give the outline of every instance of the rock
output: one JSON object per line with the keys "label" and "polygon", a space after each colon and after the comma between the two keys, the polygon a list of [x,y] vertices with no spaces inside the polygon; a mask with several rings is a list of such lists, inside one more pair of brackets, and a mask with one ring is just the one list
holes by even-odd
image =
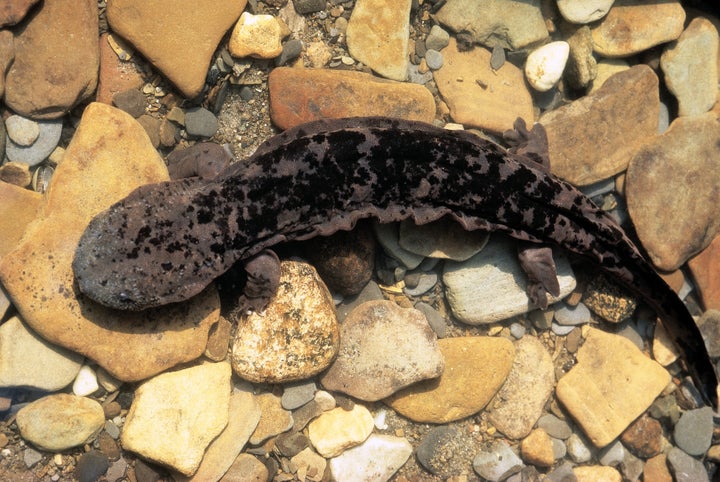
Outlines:
{"label": "rock", "polygon": [[[337,357],[328,370],[319,379],[326,389],[343,392],[361,400],[376,401],[384,398],[407,386],[419,381],[440,376],[443,370],[443,357],[439,348],[437,338],[428,325],[424,315],[415,309],[404,309],[390,301],[368,301],[351,312],[340,327],[340,346]],[[394,347],[387,351],[388,342]]]}
{"label": "rock", "polygon": [[259,445],[270,438],[286,431],[293,427],[293,417],[291,412],[283,408],[281,404],[281,398],[276,396],[271,393],[263,393],[255,397],[259,406],[261,416],[256,428],[250,437],[249,442],[253,445]]}
{"label": "rock", "polygon": [[33,221],[38,214],[42,201],[42,196],[38,193],[4,182],[0,182],[0,259],[15,248],[25,232],[26,227]]}
{"label": "rock", "polygon": [[586,89],[592,85],[593,81],[598,76],[598,64],[593,54],[592,34],[588,26],[583,26],[572,30],[571,29],[566,40],[570,47],[568,59],[564,74],[565,78],[570,86],[576,89]]}
{"label": "rock", "polygon": [[623,59],[616,59],[600,59],[597,63],[597,75],[593,81],[590,91],[590,93],[594,93],[611,77],[616,74],[630,69],[629,63]]}
{"label": "rock", "polygon": [[305,15],[318,12],[325,9],[327,4],[326,0],[294,0],[293,2],[296,12],[301,15]]}
{"label": "rock", "polygon": [[656,136],[659,113],[658,78],[648,66],[638,65],[609,79],[596,92],[543,115],[539,121],[547,131],[552,172],[573,184],[584,186],[612,176],[626,169],[629,161],[635,152]]}
{"label": "rock", "polygon": [[686,453],[693,456],[701,456],[710,448],[713,431],[713,410],[710,406],[697,409],[689,410],[682,414],[673,431],[673,438],[676,445]]}
{"label": "rock", "polygon": [[209,332],[208,340],[204,354],[209,359],[213,361],[218,362],[225,360],[227,356],[229,347],[231,334],[233,327],[232,323],[226,318],[221,316],[216,324],[212,326]]}
{"label": "rock", "polygon": [[321,456],[328,458],[338,456],[346,450],[362,443],[371,435],[374,425],[373,418],[368,409],[360,405],[355,405],[351,411],[338,407],[322,414],[308,425],[308,436],[312,444]]}
{"label": "rock", "polygon": [[141,91],[136,88],[132,88],[117,93],[112,96],[112,101],[113,105],[129,114],[134,118],[138,118],[144,114],[146,110],[146,97]]}
{"label": "rock", "polygon": [[293,430],[303,430],[308,423],[325,411],[335,408],[336,404],[334,398],[327,392],[321,390],[316,393],[314,399],[293,412],[293,419],[294,421]]}
{"label": "rock", "polygon": [[217,132],[218,126],[218,119],[212,112],[202,107],[197,107],[186,110],[185,115],[185,127],[187,132],[190,136],[210,138]]}
{"label": "rock", "polygon": [[0,166],[0,179],[3,183],[10,184],[23,188],[25,188],[31,185],[33,175],[30,171],[30,167],[27,164],[10,161],[8,161],[1,165]]}
{"label": "rock", "polygon": [[674,482],[667,465],[667,458],[665,454],[660,454],[646,461],[643,472],[643,480],[647,481],[668,482]]}
{"label": "rock", "polygon": [[436,24],[432,26],[432,27],[426,38],[425,43],[426,47],[433,50],[440,51],[449,45],[450,37],[449,33],[440,26]]}
{"label": "rock", "polygon": [[548,32],[541,11],[539,0],[533,0],[514,5],[510,9],[504,1],[491,0],[480,2],[464,0],[449,0],[437,13],[437,18],[440,23],[445,25],[455,32],[466,31],[471,35],[473,42],[482,44],[491,48],[497,45],[510,50],[520,50],[532,44],[538,44],[548,37]]}
{"label": "rock", "polygon": [[89,396],[96,392],[99,388],[97,377],[95,371],[88,365],[83,365],[78,372],[72,387],[74,394],[78,396]]}
{"label": "rock", "polygon": [[130,62],[129,56],[123,60],[119,56],[110,44],[118,45],[118,38],[108,33],[103,33],[99,39],[99,63],[98,84],[96,94],[96,101],[108,104],[112,103],[113,96],[118,93],[126,91],[130,89],[139,89],[143,84],[143,79],[142,74],[134,62]]}
{"label": "rock", "polygon": [[259,404],[251,393],[245,392],[238,392],[231,395],[229,401],[228,424],[220,434],[209,445],[196,472],[190,478],[179,474],[174,474],[173,478],[178,482],[193,480],[199,481],[206,480],[219,480],[228,471],[256,428],[261,415]]}
{"label": "rock", "polygon": [[246,4],[246,0],[196,2],[185,0],[169,9],[163,0],[114,0],[108,4],[107,17],[112,30],[130,42],[188,98],[194,98],[200,93],[204,85],[209,64],[221,39],[239,17]]}
{"label": "rock", "polygon": [[309,439],[303,433],[291,431],[293,432],[286,432],[279,435],[274,439],[274,445],[276,450],[282,455],[289,457],[293,457],[308,448],[310,444]]}
{"label": "rock", "polygon": [[[74,277],[71,265],[79,238],[92,217],[140,185],[167,179],[167,171],[161,158],[149,144],[145,132],[129,115],[104,104],[94,103],[86,107],[83,117],[50,186],[43,199],[43,217],[35,223],[19,245],[0,260],[0,279],[28,326],[46,340],[92,359],[118,379],[129,381],[141,380],[176,365],[200,357],[205,347],[209,328],[219,316],[219,299],[211,288],[194,299],[178,305],[135,313],[108,309],[75,294]],[[42,246],[43,256],[37,256],[38,246]]]}
{"label": "rock", "polygon": [[710,21],[701,17],[692,20],[687,28],[676,41],[667,46],[662,55],[660,64],[665,75],[665,82],[668,88],[678,100],[678,115],[683,116],[690,116],[703,114],[711,109],[717,100],[718,72],[718,45],[719,41],[718,32]]}
{"label": "rock", "polygon": [[458,337],[439,340],[438,344],[445,362],[445,368],[440,378],[417,383],[393,395],[384,402],[404,416],[416,422],[431,423],[446,423],[467,417],[480,411],[496,393],[505,380],[513,364],[515,352],[511,342],[507,339],[495,337]]}
{"label": "rock", "polygon": [[622,434],[621,439],[623,444],[635,455],[642,458],[647,459],[654,457],[660,453],[663,447],[664,441],[662,425],[657,420],[646,415],[643,415],[629,426]]}
{"label": "rock", "polygon": [[432,474],[438,476],[443,469],[443,465],[450,463],[447,456],[454,451],[453,443],[456,443],[460,435],[459,431],[456,427],[447,425],[442,425],[431,428],[423,437],[417,446],[416,455],[418,461],[422,467]]}
{"label": "rock", "polygon": [[447,217],[435,221],[417,226],[411,219],[400,222],[399,235],[399,244],[403,249],[424,257],[429,257],[459,261],[465,261],[479,252],[487,243],[489,236],[486,232],[464,230],[459,223]]}
{"label": "rock", "polygon": [[401,263],[406,269],[411,270],[417,268],[423,261],[425,257],[406,250],[399,245],[399,231],[400,223],[389,223],[383,224],[373,221],[372,225],[375,236],[387,255]]}
{"label": "rock", "polygon": [[388,481],[396,471],[405,464],[412,453],[412,446],[405,438],[373,434],[364,442],[360,445],[349,449],[329,461],[331,474],[337,482],[348,481],[365,482]]}
{"label": "rock", "polygon": [[505,479],[510,475],[520,471],[524,465],[521,460],[504,441],[495,441],[492,446],[482,450],[473,461],[473,467],[476,473],[491,482],[498,482]]}
{"label": "rock", "polygon": [[680,356],[669,334],[660,320],[657,320],[655,326],[653,337],[652,353],[655,360],[663,366],[666,367],[676,361]]}
{"label": "rock", "polygon": [[15,56],[5,80],[5,104],[16,113],[34,119],[57,119],[90,96],[96,88],[99,57],[97,40],[98,32],[98,17],[97,2],[90,0],[55,0],[42,3],[33,17],[20,29],[15,30],[14,46]]}
{"label": "rock", "polygon": [[542,429],[551,437],[564,440],[569,438],[572,434],[572,429],[567,422],[552,414],[547,414],[540,417],[537,422],[537,427]]}
{"label": "rock", "polygon": [[16,421],[22,438],[42,450],[53,452],[60,452],[92,441],[102,428],[104,423],[104,417],[102,407],[95,401],[87,398],[66,394],[53,394],[39,399],[25,406],[18,411]]}
{"label": "rock", "polygon": [[312,381],[301,381],[284,386],[281,401],[282,407],[287,410],[293,410],[313,400],[315,393],[317,390],[316,384]]}
{"label": "rock", "polygon": [[41,338],[26,326],[20,318],[15,316],[0,325],[0,386],[23,386],[48,391],[56,391],[62,389],[72,382],[80,369],[82,362],[82,356],[51,344]]}
{"label": "rock", "polygon": [[[490,240],[485,248],[476,255],[463,263],[449,262],[445,263],[443,278],[447,300],[455,317],[467,324],[487,324],[510,318],[530,311],[533,307],[526,293],[527,278],[518,261],[515,242],[506,237],[495,235]],[[575,279],[567,259],[556,250],[554,254],[560,287],[560,296],[556,298],[548,294],[548,300],[550,304],[568,295],[575,287]]]}
{"label": "rock", "polygon": [[574,326],[591,322],[591,315],[589,309],[582,303],[578,303],[577,305],[573,306],[566,305],[565,303],[559,302],[556,310],[555,311],[555,319],[558,324],[566,326]]}
{"label": "rock", "polygon": [[282,39],[289,34],[289,29],[280,19],[271,15],[254,15],[248,12],[244,12],[234,27],[229,40],[228,47],[231,54],[236,57],[250,57],[262,59],[271,59],[279,56],[283,49],[282,44]]}
{"label": "rock", "polygon": [[367,116],[384,116],[431,122],[435,116],[435,102],[431,93],[421,85],[391,82],[360,72],[320,69],[298,69],[282,67],[273,69],[268,78],[268,86],[270,93],[270,105],[272,121],[283,130],[313,120],[324,118]]}
{"label": "rock", "polygon": [[37,138],[32,144],[25,146],[13,142],[9,137],[6,141],[6,156],[12,161],[27,164],[32,167],[38,164],[47,158],[53,151],[59,142],[62,129],[62,120],[56,121],[46,121],[38,123],[39,132]]}
{"label": "rock", "polygon": [[357,0],[348,23],[346,35],[348,50],[352,57],[368,66],[380,75],[393,80],[402,81],[406,80],[408,76],[409,58],[409,30],[411,0],[394,1],[390,0]]}
{"label": "rock", "polygon": [[720,336],[717,334],[720,333],[720,311],[713,309],[709,309],[696,321],[705,342],[706,347],[711,358],[717,358],[720,354]]}
{"label": "rock", "polygon": [[3,27],[15,25],[25,18],[27,13],[39,0],[15,0],[11,2],[4,3],[2,7],[2,11],[0,14],[0,27]]}
{"label": "rock", "polygon": [[622,482],[622,475],[614,467],[592,465],[590,466],[585,466],[573,467],[572,472],[576,478],[577,482]]}
{"label": "rock", "polygon": [[197,471],[207,447],[228,424],[231,369],[228,363],[209,363],[159,375],[143,383],[136,391],[122,431],[122,444],[124,448],[136,453],[142,457],[171,468],[187,476],[192,475]]}
{"label": "rock", "polygon": [[709,476],[702,462],[690,456],[678,448],[673,447],[667,455],[667,462],[676,482],[709,482]]}
{"label": "rock", "polygon": [[602,465],[609,466],[617,466],[623,461],[625,454],[625,448],[619,440],[603,448],[598,454],[598,460]]}
{"label": "rock", "polygon": [[557,82],[561,79],[569,54],[570,49],[568,43],[564,41],[555,41],[544,45],[532,51],[528,56],[525,65],[525,75],[527,80],[534,89],[540,92],[545,92],[553,88]]}
{"label": "rock", "polygon": [[92,450],[81,455],[77,461],[76,470],[76,475],[79,482],[93,482],[99,479],[104,474],[105,474],[110,466],[109,460],[107,456],[98,450]]}
{"label": "rock", "polygon": [[259,482],[268,480],[270,474],[266,466],[254,456],[247,453],[242,453],[237,456],[228,470],[220,480],[220,482],[255,481]]}
{"label": "rock", "polygon": [[[534,118],[532,99],[526,85],[523,71],[508,62],[495,72],[490,65],[491,53],[484,49],[475,49],[471,51],[459,51],[457,43],[452,37],[449,44],[443,51],[443,67],[433,72],[434,78],[441,96],[448,106],[453,120],[461,124],[500,133],[510,128],[518,117],[523,118],[531,126]],[[448,2],[441,12],[452,3]]]}
{"label": "rock", "polygon": [[614,0],[557,0],[557,6],[563,18],[569,22],[577,24],[587,24],[599,20],[605,16],[613,5]]}
{"label": "rock", "polygon": [[573,433],[566,441],[567,451],[572,461],[578,464],[589,462],[593,455],[587,442],[577,434]]}
{"label": "rock", "polygon": [[596,53],[604,57],[626,57],[648,49],[652,47],[678,38],[682,32],[685,13],[679,1],[670,1],[659,4],[651,4],[629,0],[616,0],[608,13],[602,21],[592,27],[594,44]]}
{"label": "rock", "polygon": [[291,458],[290,462],[294,468],[297,468],[296,475],[300,480],[307,480],[319,482],[323,480],[327,465],[327,461],[308,447],[303,450],[299,453]]}
{"label": "rock", "polygon": [[293,261],[284,261],[281,265],[280,286],[263,313],[253,312],[243,319],[237,329],[233,343],[231,356],[234,372],[242,378],[253,382],[278,383],[307,379],[319,373],[328,367],[338,352],[339,336],[337,321],[331,296],[313,268],[309,264]]}
{"label": "rock", "polygon": [[556,395],[597,448],[606,446],[625,430],[633,420],[645,411],[670,381],[670,375],[658,364],[648,358],[628,340],[618,335],[609,334],[590,327],[585,342],[577,354],[578,363],[557,383]]}
{"label": "rock", "polygon": [[705,208],[720,201],[717,187],[720,183],[720,170],[718,166],[718,147],[720,143],[720,122],[713,112],[698,116],[677,118],[666,132],[640,149],[633,157],[628,168],[625,188],[629,213],[637,233],[653,264],[662,270],[670,271],[678,268],[690,257],[699,252],[709,244],[720,230],[720,218],[715,211]]}
{"label": "rock", "polygon": [[715,268],[720,262],[720,237],[716,236],[712,242],[703,250],[698,254],[688,260],[688,265],[703,305],[706,310],[713,309],[720,310],[720,272]]}
{"label": "rock", "polygon": [[30,119],[28,119],[18,115],[12,115],[5,120],[6,132],[9,140],[19,146],[24,147],[32,145],[37,139],[40,133],[40,129],[38,123]]}
{"label": "rock", "polygon": [[442,67],[443,63],[443,57],[441,53],[437,51],[429,48],[425,54],[425,59],[427,66],[430,70],[437,70]]}
{"label": "rock", "polygon": [[552,466],[554,462],[553,443],[549,435],[542,429],[535,429],[521,442],[520,446],[522,458],[524,462],[541,467],[548,467]]}
{"label": "rock", "polygon": [[178,149],[172,152],[167,156],[168,166],[168,171],[171,179],[178,179],[196,176],[207,178],[214,178],[233,160],[233,156],[228,145],[223,146],[213,142],[200,142],[183,149]]}
{"label": "rock", "polygon": [[629,319],[634,313],[638,303],[636,298],[626,290],[618,286],[616,282],[610,280],[603,273],[599,273],[590,279],[583,295],[583,302],[594,314],[607,321],[613,323],[619,323]]}

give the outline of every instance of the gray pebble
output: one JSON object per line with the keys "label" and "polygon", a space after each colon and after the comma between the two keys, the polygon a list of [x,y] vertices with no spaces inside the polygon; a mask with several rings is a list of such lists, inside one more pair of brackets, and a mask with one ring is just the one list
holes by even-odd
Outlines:
{"label": "gray pebble", "polygon": [[669,452],[667,456],[667,461],[675,478],[673,479],[677,482],[709,482],[708,474],[702,462],[690,456],[677,447],[673,447]]}
{"label": "gray pebble", "polygon": [[492,482],[497,482],[506,478],[510,475],[521,470],[524,465],[522,461],[511,449],[505,441],[498,441],[489,450],[484,450],[477,455],[473,461],[473,467],[477,474]]}
{"label": "gray pebble", "polygon": [[326,6],[326,0],[294,0],[293,4],[297,13],[303,15],[318,12],[325,10]]}
{"label": "gray pebble", "polygon": [[248,101],[252,99],[254,96],[254,92],[251,88],[247,86],[244,86],[240,89],[239,94],[240,98],[244,101]]}
{"label": "gray pebble", "polygon": [[436,462],[436,454],[444,451],[444,446],[453,442],[458,436],[458,429],[451,426],[439,426],[428,431],[421,441],[417,448],[416,455],[419,463],[427,470],[434,475],[438,474],[438,467],[435,467],[433,463]]}
{"label": "gray pebble", "polygon": [[281,400],[282,407],[287,410],[293,410],[307,403],[312,400],[317,390],[316,384],[310,380],[301,382],[285,385]]}
{"label": "gray pebble", "polygon": [[575,327],[573,326],[564,326],[557,323],[552,323],[551,330],[552,328],[553,333],[559,336],[564,336],[569,334]]}
{"label": "gray pebble", "polygon": [[417,285],[412,288],[405,287],[404,291],[408,296],[420,296],[426,293],[432,289],[436,284],[438,280],[438,275],[435,273],[421,273],[419,277]]}
{"label": "gray pebble", "polygon": [[569,462],[565,462],[547,474],[547,476],[544,480],[548,482],[567,482],[576,481],[577,479],[573,471],[573,465]]}
{"label": "gray pebble", "polygon": [[674,428],[673,436],[676,445],[685,452],[690,455],[699,456],[705,453],[710,446],[712,438],[713,426],[713,415],[711,407],[704,407],[698,409],[686,411],[681,416]]}
{"label": "gray pebble", "polygon": [[490,65],[493,70],[499,70],[504,64],[506,60],[505,52],[502,46],[498,45],[494,45],[493,49],[491,54]]}
{"label": "gray pebble", "polygon": [[120,429],[116,424],[109,420],[108,419],[105,423],[104,428],[108,435],[115,440],[118,440],[120,436]]}
{"label": "gray pebble", "polygon": [[409,72],[409,82],[422,85],[425,84],[433,79],[433,75],[430,71],[422,73],[418,71],[419,65],[410,64],[408,72]]}
{"label": "gray pebble", "polygon": [[303,45],[301,41],[297,39],[293,39],[286,42],[283,46],[281,54],[275,59],[275,63],[278,67],[286,64],[290,61],[296,59],[300,55],[302,51]]}
{"label": "gray pebble", "polygon": [[79,482],[93,482],[99,479],[108,469],[110,465],[108,457],[98,450],[91,450],[91,451],[84,453],[79,459],[76,466],[76,474]]}
{"label": "gray pebble", "polygon": [[25,147],[32,145],[38,138],[40,131],[38,123],[30,119],[17,115],[11,115],[5,122],[6,130],[8,138],[18,145]]}
{"label": "gray pebble", "polygon": [[554,415],[550,414],[547,414],[540,417],[537,422],[537,427],[543,429],[552,437],[564,440],[568,439],[573,433],[571,428],[568,423]]}
{"label": "gray pebble", "polygon": [[516,322],[517,323],[512,323],[510,326],[510,333],[515,339],[519,339],[523,337],[526,333],[526,329],[524,325]]}
{"label": "gray pebble", "polygon": [[218,120],[214,114],[205,108],[199,107],[187,109],[185,116],[185,127],[189,135],[200,137],[212,137],[216,132],[218,128]]}
{"label": "gray pebble", "polygon": [[554,317],[558,324],[565,326],[576,326],[581,324],[588,323],[591,319],[591,315],[589,309],[582,302],[573,307],[564,303],[558,303],[557,306]]}
{"label": "gray pebble", "polygon": [[534,310],[527,314],[528,318],[533,324],[537,329],[543,331],[551,328],[554,315],[554,310]]}
{"label": "gray pebble", "polygon": [[415,44],[415,54],[419,57],[425,57],[427,50],[426,42],[421,39],[418,39]]}
{"label": "gray pebble", "polygon": [[146,110],[146,99],[144,94],[137,89],[129,89],[113,95],[112,101],[115,106],[131,115],[132,117],[137,118],[144,114]]}
{"label": "gray pebble", "polygon": [[449,40],[450,36],[448,32],[438,25],[434,25],[431,29],[426,39],[425,44],[428,49],[432,49],[437,51],[441,50],[449,45]]}
{"label": "gray pebble", "polygon": [[587,462],[592,458],[592,453],[587,443],[578,435],[574,433],[567,439],[566,444],[568,453],[573,461],[579,464]]}
{"label": "gray pebble", "polygon": [[30,146],[25,147],[17,144],[8,138],[6,140],[6,156],[12,161],[26,164],[32,167],[38,164],[47,158],[57,146],[62,132],[62,120],[55,120],[51,121],[38,121],[39,133],[37,140]]}
{"label": "gray pebble", "polygon": [[616,333],[622,336],[631,341],[638,349],[642,350],[644,347],[644,341],[642,337],[638,331],[637,326],[633,323],[625,323],[624,326]]}
{"label": "gray pebble", "polygon": [[42,454],[36,450],[32,448],[26,448],[23,453],[23,460],[27,468],[30,468],[40,461],[42,458]]}
{"label": "gray pebble", "polygon": [[414,305],[414,307],[423,313],[428,321],[429,325],[438,337],[439,338],[443,338],[446,336],[448,327],[446,322],[442,315],[430,305],[424,302],[419,302]]}
{"label": "gray pebble", "polygon": [[443,58],[442,54],[438,51],[433,49],[428,49],[425,55],[425,59],[428,67],[432,70],[437,70],[441,68],[443,64]]}
{"label": "gray pebble", "polygon": [[626,450],[620,441],[617,441],[602,449],[598,455],[598,459],[601,464],[607,466],[618,466],[624,459]]}
{"label": "gray pebble", "polygon": [[307,436],[299,432],[287,432],[279,435],[275,440],[275,446],[281,454],[287,457],[293,457],[309,446],[310,442]]}
{"label": "gray pebble", "polygon": [[623,475],[623,480],[634,482],[640,480],[641,475],[643,474],[644,466],[644,461],[626,450],[624,458],[620,466],[621,471]]}
{"label": "gray pebble", "polygon": [[565,443],[561,440],[556,438],[551,438],[553,451],[554,460],[558,460],[564,458],[567,453],[567,447]]}

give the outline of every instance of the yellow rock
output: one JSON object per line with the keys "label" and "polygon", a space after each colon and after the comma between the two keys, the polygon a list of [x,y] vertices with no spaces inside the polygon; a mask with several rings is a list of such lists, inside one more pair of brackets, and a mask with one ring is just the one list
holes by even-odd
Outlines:
{"label": "yellow rock", "polygon": [[251,57],[263,59],[269,59],[277,57],[282,51],[282,40],[289,32],[287,26],[279,19],[270,15],[254,15],[248,12],[244,12],[236,24],[231,35],[228,46],[230,53],[237,57]]}
{"label": "yellow rock", "polygon": [[523,460],[527,463],[542,467],[549,467],[553,465],[554,461],[554,455],[552,441],[550,437],[544,429],[539,428],[534,430],[522,441],[520,446]]}
{"label": "yellow rock", "polygon": [[36,192],[32,191],[4,182],[0,182],[0,258],[16,247],[28,226],[37,216],[42,203],[42,195]]}
{"label": "yellow rock", "polygon": [[334,457],[351,447],[358,445],[367,439],[373,431],[374,423],[371,413],[363,405],[355,405],[352,410],[346,410],[340,407],[327,411],[311,422],[308,427],[308,436],[312,444],[321,456],[328,458]]}
{"label": "yellow rock", "polygon": [[620,482],[623,480],[621,475],[615,468],[607,466],[581,466],[573,468],[573,472],[577,478],[577,482]]}

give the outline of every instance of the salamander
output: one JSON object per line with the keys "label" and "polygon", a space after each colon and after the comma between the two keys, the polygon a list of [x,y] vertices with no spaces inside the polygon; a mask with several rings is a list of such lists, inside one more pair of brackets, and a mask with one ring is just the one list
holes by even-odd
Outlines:
{"label": "salamander", "polygon": [[[686,363],[688,370],[706,400],[717,407],[717,377],[700,333],[685,305],[660,277],[617,223],[572,185],[555,176],[537,163],[537,135],[510,150],[467,132],[446,130],[421,122],[384,118],[353,118],[316,121],[289,129],[262,144],[248,160],[230,165],[212,180],[196,177],[142,186],[91,220],[77,247],[73,268],[80,291],[101,304],[118,309],[141,310],[191,298],[238,261],[247,260],[277,243],[328,235],[340,230],[350,230],[360,218],[374,217],[384,224],[410,218],[420,225],[448,215],[468,230],[500,231],[525,242],[554,244],[591,260],[642,299],[657,312]],[[263,263],[257,264],[255,276],[262,278]],[[540,125],[535,132],[546,139]]]}

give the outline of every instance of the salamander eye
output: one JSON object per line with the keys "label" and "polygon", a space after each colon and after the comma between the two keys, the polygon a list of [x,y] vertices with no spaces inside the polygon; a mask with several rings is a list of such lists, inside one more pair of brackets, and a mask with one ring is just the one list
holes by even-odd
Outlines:
{"label": "salamander eye", "polygon": [[130,303],[133,301],[129,294],[124,291],[120,291],[122,292],[118,293],[118,300],[124,303]]}

